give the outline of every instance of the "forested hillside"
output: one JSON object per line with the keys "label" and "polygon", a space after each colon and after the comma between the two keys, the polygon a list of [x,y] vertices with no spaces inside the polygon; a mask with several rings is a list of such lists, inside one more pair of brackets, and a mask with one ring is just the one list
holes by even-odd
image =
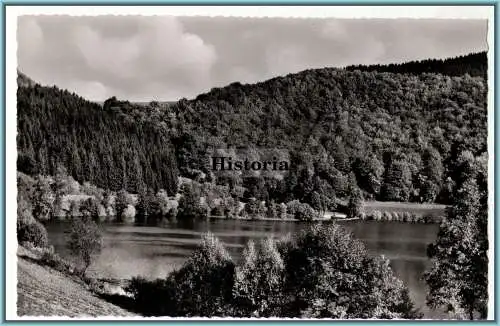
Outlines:
{"label": "forested hillside", "polygon": [[487,78],[487,52],[481,52],[477,53],[445,59],[432,59],[417,61],[413,61],[401,64],[375,65],[363,66],[361,65],[349,66],[345,68],[348,70],[374,71],[383,72],[404,73],[419,74],[427,72],[428,73],[439,73],[450,76],[461,76],[467,74]]}
{"label": "forested hillside", "polygon": [[18,79],[18,134],[17,138],[18,154],[18,170],[30,174],[55,175],[59,166],[64,166],[77,181],[87,181],[105,189],[118,190],[125,188],[134,193],[145,187],[156,189],[162,188],[173,194],[177,191],[177,170],[173,148],[167,134],[160,124],[144,119],[145,112],[133,111],[127,112],[127,107],[104,107],[86,100],[70,92],[53,87],[44,87],[29,81],[26,76],[21,75]]}
{"label": "forested hillside", "polygon": [[[74,94],[54,88],[21,83],[18,92],[18,169],[29,174],[54,174],[58,164],[63,164],[76,180],[93,182],[102,188],[117,190],[123,188],[135,193],[141,187],[175,191],[177,173],[201,181],[245,188],[242,200],[254,197],[268,201],[282,202],[297,199],[316,208],[334,208],[339,199],[346,199],[359,188],[366,199],[448,203],[458,181],[459,166],[465,161],[485,156],[487,135],[486,82],[473,67],[465,65],[462,70],[466,75],[453,77],[434,73],[406,74],[325,68],[305,71],[251,85],[235,83],[223,88],[217,88],[192,100],[183,99],[172,105],[165,106],[155,103],[145,106],[111,99],[100,105],[91,103]],[[244,178],[221,178],[210,173],[208,157],[210,148],[234,148],[241,146],[264,148],[288,149],[292,159],[290,172],[282,179],[260,177]],[[410,66],[398,65],[389,70],[407,72]],[[479,55],[480,67],[486,67],[486,58]],[[474,54],[471,63],[479,60]]]}

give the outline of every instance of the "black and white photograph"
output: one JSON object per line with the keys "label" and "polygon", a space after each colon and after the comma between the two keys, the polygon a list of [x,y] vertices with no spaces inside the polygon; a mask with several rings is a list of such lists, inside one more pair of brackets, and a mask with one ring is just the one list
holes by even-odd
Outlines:
{"label": "black and white photograph", "polygon": [[115,13],[112,8],[88,8],[74,15],[78,7],[39,11],[18,9],[7,30],[16,45],[7,64],[7,125],[7,154],[13,162],[8,170],[6,231],[8,235],[7,278],[13,314],[21,319],[204,319],[349,320],[353,319],[428,320],[493,320],[493,245],[493,6],[431,7],[351,7],[351,14],[339,7],[234,7],[235,14],[217,14],[217,8],[188,7],[185,12],[165,6],[158,8],[129,7]]}

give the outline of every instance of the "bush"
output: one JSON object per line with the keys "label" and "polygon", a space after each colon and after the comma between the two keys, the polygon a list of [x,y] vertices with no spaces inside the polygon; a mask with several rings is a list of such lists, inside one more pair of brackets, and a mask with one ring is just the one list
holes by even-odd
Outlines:
{"label": "bush", "polygon": [[306,203],[302,203],[297,200],[294,200],[287,203],[286,206],[285,214],[287,213],[292,215],[295,218],[302,221],[310,221],[314,219],[316,217],[318,217],[318,213],[308,204]]}
{"label": "bush", "polygon": [[336,224],[326,226],[315,225],[292,239],[282,251],[285,265],[284,290],[283,296],[287,300],[282,306],[281,317],[337,318],[418,318],[419,314],[414,309],[407,290],[402,281],[395,277],[389,265],[389,261],[372,257],[366,250],[363,243],[353,238],[352,234],[346,231]]}
{"label": "bush", "polygon": [[422,218],[421,218],[424,223],[433,223],[438,222],[436,221],[440,219],[436,219],[434,215],[430,214],[425,214],[427,215],[423,215]]}
{"label": "bush", "polygon": [[98,220],[101,222],[106,221],[107,217],[107,212],[105,207],[101,204],[99,204],[98,207],[97,212]]}
{"label": "bush", "polygon": [[403,219],[403,214],[398,212],[392,212],[392,221],[402,221]]}
{"label": "bush", "polygon": [[[129,194],[124,190],[122,189],[117,193],[114,201],[115,205],[114,210],[116,215],[118,219],[118,221],[122,221],[121,219],[125,210],[133,203],[133,199],[130,194]],[[135,217],[135,212],[134,215]]]}
{"label": "bush", "polygon": [[203,206],[200,201],[200,194],[198,188],[190,184],[184,184],[181,189],[182,195],[179,201],[177,211],[178,209],[177,219],[181,221],[184,220],[203,219],[207,219],[209,213],[208,208]]}
{"label": "bush", "polygon": [[273,201],[271,202],[270,202],[267,208],[266,215],[267,218],[272,218],[270,219],[279,218],[278,210],[279,204],[277,204]]}
{"label": "bush", "polygon": [[83,282],[87,285],[87,286],[90,291],[97,294],[102,294],[106,293],[106,289],[104,284],[105,283],[92,277],[88,277],[84,275],[82,277]]}
{"label": "bush", "polygon": [[360,212],[359,219],[362,220],[363,220],[363,221],[368,219],[368,215],[366,213],[362,212],[361,214]]}
{"label": "bush", "polygon": [[173,316],[200,317],[225,316],[228,312],[232,303],[232,291],[234,280],[235,265],[232,260],[229,254],[218,239],[211,234],[206,234],[202,239],[201,246],[180,269],[172,273],[166,280],[167,284],[172,284],[175,301],[170,303],[173,309]]}
{"label": "bush", "polygon": [[125,222],[126,223],[133,223],[135,222],[136,210],[134,206],[130,205],[128,205],[125,210],[123,210],[121,217],[121,221]]}
{"label": "bush", "polygon": [[71,200],[70,202],[69,209],[67,212],[67,216],[65,216],[69,219],[80,216],[80,207],[81,203],[77,200]]}
{"label": "bush", "polygon": [[99,201],[97,200],[93,197],[88,198],[82,202],[79,208],[79,216],[83,216],[93,218],[91,219],[98,220],[99,218]]}
{"label": "bush", "polygon": [[350,189],[350,194],[348,203],[347,208],[347,215],[346,213],[347,218],[355,218],[359,217],[363,212],[364,214],[363,202],[363,198],[360,190],[356,187],[352,187],[352,189]]}
{"label": "bush", "polygon": [[232,290],[234,282],[235,266],[231,258],[220,242],[212,234],[208,234],[203,237],[201,246],[179,270],[175,271],[165,279],[158,279],[154,281],[149,281],[142,278],[134,278],[126,288],[127,292],[131,293],[134,299],[134,307],[142,314],[149,316],[183,316],[187,317],[204,316],[223,316],[228,314],[232,300]]}
{"label": "bush", "polygon": [[176,316],[175,305],[175,300],[174,285],[169,280],[159,279],[151,281],[145,279],[141,277],[134,277],[125,288],[125,291],[131,294],[134,300],[133,305],[134,310],[146,316]]}
{"label": "bush", "polygon": [[85,273],[86,270],[90,265],[94,256],[100,253],[102,246],[102,234],[95,222],[94,222],[89,218],[85,219],[75,218],[72,221],[71,229],[67,246],[73,255],[80,259],[83,266],[82,273]]}
{"label": "bush", "polygon": [[106,213],[107,220],[111,221],[116,220],[116,213],[113,207],[112,206],[109,206],[105,207],[105,215]]}
{"label": "bush", "polygon": [[371,215],[373,220],[376,221],[381,221],[382,219],[382,213],[379,211],[376,210],[371,213]]}
{"label": "bush", "polygon": [[314,218],[318,216],[317,212],[309,205],[306,203],[304,203],[299,206],[297,211],[295,213],[295,218],[296,218],[301,221],[310,221],[314,220]]}
{"label": "bush", "polygon": [[155,196],[155,200],[157,204],[158,214],[163,217],[165,217],[172,208],[168,195],[165,190],[162,189],[158,191],[158,192]]}
{"label": "bush", "polygon": [[286,204],[286,211],[287,213],[292,215],[295,216],[296,212],[300,209],[301,203],[297,200],[292,200]]}
{"label": "bush", "polygon": [[392,221],[393,219],[393,217],[391,213],[387,211],[385,211],[382,216],[382,220],[385,221]]}
{"label": "bush", "polygon": [[267,239],[261,243],[260,247],[256,249],[252,240],[248,243],[243,255],[244,261],[242,265],[237,268],[235,280],[233,288],[234,304],[234,311],[233,316],[246,317],[270,317],[279,315],[280,310],[283,302],[283,284],[282,280],[284,275],[284,262],[278,251],[276,244],[272,239]]}
{"label": "bush", "polygon": [[58,254],[57,254],[53,252],[47,251],[42,254],[40,261],[43,264],[63,273],[67,274],[71,274],[74,272],[73,267],[70,263],[61,258]]}
{"label": "bush", "polygon": [[277,213],[278,217],[282,219],[286,219],[287,217],[287,205],[284,203],[282,203],[277,205]]}
{"label": "bush", "polygon": [[27,200],[22,196],[18,196],[17,209],[17,220],[21,223],[26,224],[33,223],[36,221],[33,216],[32,213],[33,209],[32,206],[28,200]]}
{"label": "bush", "polygon": [[216,205],[211,211],[211,215],[214,216],[225,216],[224,207],[220,205]]}
{"label": "bush", "polygon": [[263,211],[264,206],[261,206],[261,202],[255,199],[250,199],[245,205],[245,209],[244,207],[245,212],[249,218],[254,219],[259,219],[263,217],[264,209]]}
{"label": "bush", "polygon": [[41,257],[46,254],[48,253],[50,254],[54,254],[54,246],[50,245],[46,247],[36,247],[28,245],[31,248],[28,248],[38,256]]}
{"label": "bush", "polygon": [[31,202],[33,206],[33,214],[36,219],[40,221],[45,221],[50,219],[52,215],[53,208],[53,204],[55,200],[55,195],[51,188],[52,180],[50,177],[38,176],[36,179],[33,189],[33,195],[31,199]]}
{"label": "bush", "polygon": [[46,230],[44,226],[40,222],[36,221],[30,222],[32,223],[27,223],[22,220],[17,220],[17,238],[19,244],[30,243],[36,247],[44,247],[48,246],[49,241],[48,240],[48,235]]}

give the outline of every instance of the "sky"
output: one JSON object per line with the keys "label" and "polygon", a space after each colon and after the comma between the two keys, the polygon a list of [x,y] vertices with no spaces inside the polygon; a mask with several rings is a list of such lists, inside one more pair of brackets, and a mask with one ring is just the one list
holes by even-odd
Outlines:
{"label": "sky", "polygon": [[90,100],[101,102],[113,95],[122,100],[146,102],[153,100],[174,101],[184,97],[192,98],[215,87],[222,87],[233,82],[252,83],[311,68],[338,67],[354,64],[394,63],[431,58],[443,58],[487,50],[487,21],[458,19],[439,20],[419,19],[340,19],[195,17],[149,16],[19,16],[17,33],[18,49],[18,69],[42,85],[53,85],[73,91]]}

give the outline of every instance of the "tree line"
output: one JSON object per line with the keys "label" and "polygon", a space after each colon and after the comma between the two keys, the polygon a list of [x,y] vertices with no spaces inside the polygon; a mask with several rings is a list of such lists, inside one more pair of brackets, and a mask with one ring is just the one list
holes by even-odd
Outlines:
{"label": "tree line", "polygon": [[480,77],[487,78],[487,52],[479,52],[466,55],[463,55],[452,58],[440,59],[431,59],[401,63],[397,64],[379,65],[381,64],[364,66],[365,65],[352,65],[344,68],[348,70],[375,71],[382,72],[405,73],[415,74],[428,73],[439,73],[450,76],[461,76],[467,74]]}

